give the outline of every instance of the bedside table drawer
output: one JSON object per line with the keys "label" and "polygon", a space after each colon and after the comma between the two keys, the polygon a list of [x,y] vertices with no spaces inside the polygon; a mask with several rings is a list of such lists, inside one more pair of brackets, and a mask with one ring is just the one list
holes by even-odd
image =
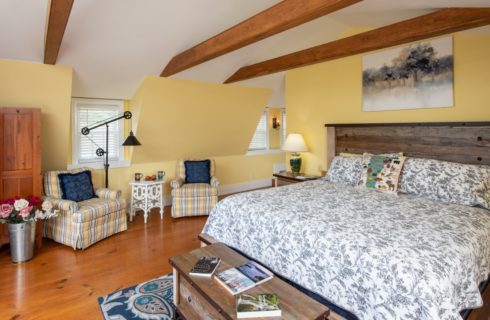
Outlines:
{"label": "bedside table drawer", "polygon": [[281,179],[277,179],[277,186],[284,186],[292,184],[299,183],[296,181]]}

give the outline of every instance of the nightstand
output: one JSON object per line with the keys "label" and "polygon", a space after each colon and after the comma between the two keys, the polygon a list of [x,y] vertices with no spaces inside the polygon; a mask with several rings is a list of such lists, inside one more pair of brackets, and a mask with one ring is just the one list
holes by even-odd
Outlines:
{"label": "nightstand", "polygon": [[283,186],[286,185],[307,181],[315,180],[321,178],[321,176],[305,175],[307,174],[301,173],[284,172],[281,172],[273,174],[274,177],[273,182],[273,187]]}

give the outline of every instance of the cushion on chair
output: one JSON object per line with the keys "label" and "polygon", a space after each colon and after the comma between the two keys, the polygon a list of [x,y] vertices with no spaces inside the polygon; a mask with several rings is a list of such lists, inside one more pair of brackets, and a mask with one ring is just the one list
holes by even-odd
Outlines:
{"label": "cushion on chair", "polygon": [[53,198],[58,199],[62,199],[62,192],[60,186],[58,175],[66,173],[73,173],[71,174],[78,173],[84,171],[90,171],[90,168],[78,168],[73,170],[65,171],[67,170],[59,171],[47,171],[44,175],[43,179],[44,195]]}
{"label": "cushion on chair", "polygon": [[97,198],[93,198],[78,203],[78,211],[74,214],[73,218],[74,222],[84,222],[91,221],[117,211],[124,209],[126,207],[126,203],[125,199],[111,200]]}
{"label": "cushion on chair", "polygon": [[209,184],[211,179],[210,170],[210,160],[202,160],[198,161],[184,161],[185,171],[185,184],[192,183],[205,183]]}
{"label": "cushion on chair", "polygon": [[172,197],[188,197],[190,198],[195,197],[208,197],[217,196],[217,188],[213,187],[209,184],[203,183],[194,183],[192,184],[185,184],[180,188],[172,190]]}
{"label": "cushion on chair", "polygon": [[78,202],[90,199],[95,197],[92,181],[91,172],[89,171],[84,171],[77,173],[62,173],[58,174],[58,178],[60,183],[60,187],[62,192],[62,199]]}

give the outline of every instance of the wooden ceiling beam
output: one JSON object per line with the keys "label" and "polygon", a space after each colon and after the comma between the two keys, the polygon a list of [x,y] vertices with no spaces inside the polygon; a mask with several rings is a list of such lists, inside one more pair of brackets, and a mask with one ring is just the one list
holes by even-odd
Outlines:
{"label": "wooden ceiling beam", "polygon": [[241,68],[224,82],[231,83],[318,63],[394,46],[482,26],[490,24],[490,8],[448,8],[383,27],[293,53],[247,66]]}
{"label": "wooden ceiling beam", "polygon": [[56,64],[59,51],[70,14],[74,1],[75,0],[51,0],[49,4],[49,11],[48,15],[45,41],[44,64]]}
{"label": "wooden ceiling beam", "polygon": [[197,65],[271,36],[351,5],[359,2],[363,0],[285,0],[273,6],[213,37],[173,57],[161,73],[162,77],[169,76],[190,68]]}

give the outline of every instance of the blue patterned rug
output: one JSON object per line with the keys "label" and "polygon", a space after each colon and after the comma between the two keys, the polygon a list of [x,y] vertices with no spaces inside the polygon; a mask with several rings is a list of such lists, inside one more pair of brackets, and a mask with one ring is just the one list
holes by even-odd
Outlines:
{"label": "blue patterned rug", "polygon": [[150,320],[170,320],[174,318],[173,302],[173,280],[172,273],[119,291],[97,298],[103,316],[105,320],[136,320],[141,319]]}

